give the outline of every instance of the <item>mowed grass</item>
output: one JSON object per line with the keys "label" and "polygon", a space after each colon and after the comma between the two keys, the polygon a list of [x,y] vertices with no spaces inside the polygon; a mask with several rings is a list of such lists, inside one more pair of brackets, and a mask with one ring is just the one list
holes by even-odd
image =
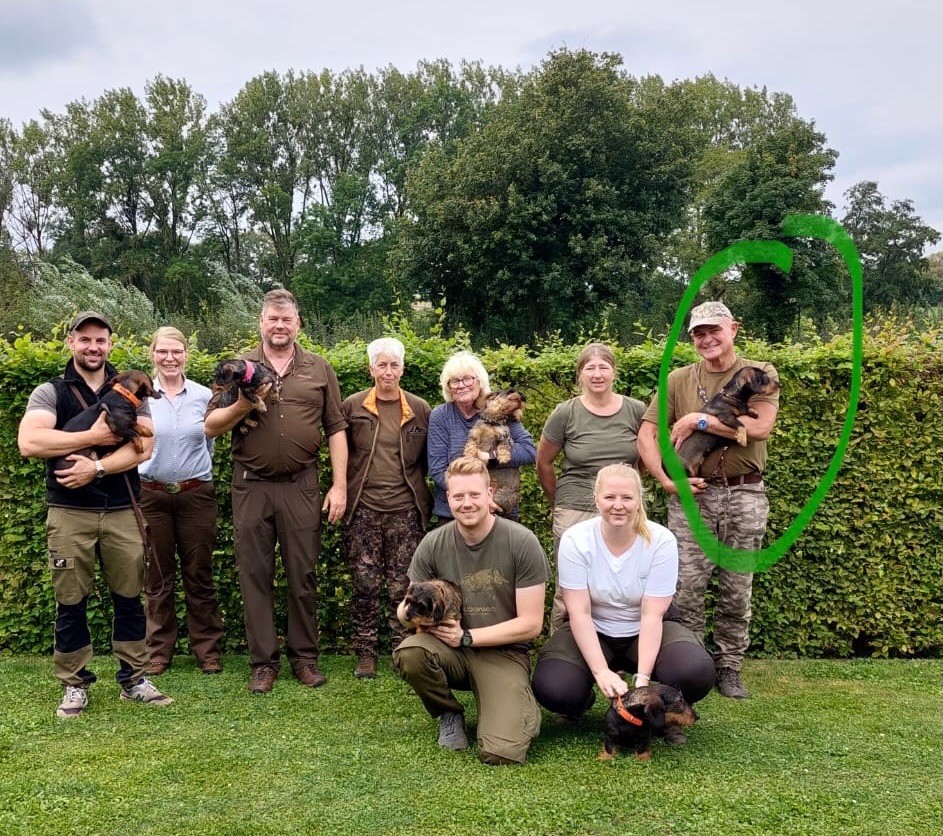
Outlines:
{"label": "mowed grass", "polygon": [[[940,661],[748,661],[744,676],[755,697],[745,701],[729,701],[714,693],[697,706],[701,717],[684,747],[670,748],[658,741],[647,764],[622,756],[608,763],[598,762],[605,705],[602,698],[581,725],[560,726],[547,714],[526,766],[497,768],[480,765],[473,751],[452,754],[436,746],[436,724],[383,659],[376,681],[355,681],[351,657],[325,657],[328,686],[311,691],[284,675],[271,695],[253,696],[244,689],[249,670],[245,657],[227,656],[222,676],[204,676],[185,657],[156,682],[178,701],[166,710],[120,702],[111,658],[96,658],[93,668],[99,675],[86,716],[61,722],[53,713],[61,693],[53,678],[50,658],[0,656],[0,834],[174,834],[257,836],[264,834],[621,834],[936,834],[942,832]],[[471,699],[465,694],[469,723],[475,722]]]}

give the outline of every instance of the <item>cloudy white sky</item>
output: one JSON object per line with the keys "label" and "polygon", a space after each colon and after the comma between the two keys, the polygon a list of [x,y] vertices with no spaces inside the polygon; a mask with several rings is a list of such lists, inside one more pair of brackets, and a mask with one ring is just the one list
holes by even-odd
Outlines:
{"label": "cloudy white sky", "polygon": [[376,69],[390,64],[409,71],[420,59],[481,60],[488,64],[526,68],[539,64],[550,50],[562,46],[619,52],[632,75],[660,74],[667,81],[711,73],[744,86],[761,86],[793,95],[802,116],[813,119],[840,155],[828,196],[842,210],[844,190],[860,180],[874,180],[888,199],[912,199],[922,219],[943,232],[943,5],[919,0],[825,0],[688,2],[683,0],[480,0],[459,4],[443,0],[357,0],[353,2],[201,0],[0,0],[0,114],[18,125],[46,108],[59,111],[70,101],[126,86],[142,94],[145,81],[158,74],[184,78],[214,106],[231,98],[251,78],[264,70]]}

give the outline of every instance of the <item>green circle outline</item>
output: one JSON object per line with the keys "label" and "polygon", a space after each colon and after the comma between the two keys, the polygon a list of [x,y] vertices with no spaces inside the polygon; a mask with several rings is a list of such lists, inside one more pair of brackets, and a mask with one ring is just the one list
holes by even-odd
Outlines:
{"label": "green circle outline", "polygon": [[701,287],[713,276],[737,264],[766,263],[774,264],[787,274],[791,270],[793,251],[780,241],[740,241],[715,254],[697,271],[682,299],[663,352],[659,376],[658,405],[658,443],[663,462],[677,489],[679,499],[695,540],[710,560],[720,567],[736,572],[760,572],[766,570],[783,556],[808,524],[834,482],[850,440],[861,387],[863,359],[863,286],[860,256],[852,239],[838,222],[823,216],[794,214],[786,217],[782,225],[782,234],[787,237],[820,239],[832,244],[839,252],[850,274],[852,286],[852,363],[849,402],[841,435],[828,467],[815,490],[786,531],[774,542],[765,548],[757,550],[736,549],[720,542],[703,521],[685,470],[671,442],[667,419],[668,409],[667,382],[673,351],[680,337],[685,317]]}

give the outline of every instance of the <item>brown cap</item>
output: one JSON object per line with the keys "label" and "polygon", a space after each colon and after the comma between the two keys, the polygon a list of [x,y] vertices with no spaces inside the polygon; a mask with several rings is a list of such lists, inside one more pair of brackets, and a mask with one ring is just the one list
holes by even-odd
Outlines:
{"label": "brown cap", "polygon": [[94,322],[106,328],[111,333],[113,333],[113,329],[109,320],[103,314],[93,311],[82,311],[76,315],[70,324],[68,329],[70,333],[76,330],[88,322]]}
{"label": "brown cap", "polygon": [[718,301],[709,301],[697,306],[691,311],[688,331],[690,332],[700,325],[717,325],[722,324],[725,320],[734,321],[732,314],[724,304]]}

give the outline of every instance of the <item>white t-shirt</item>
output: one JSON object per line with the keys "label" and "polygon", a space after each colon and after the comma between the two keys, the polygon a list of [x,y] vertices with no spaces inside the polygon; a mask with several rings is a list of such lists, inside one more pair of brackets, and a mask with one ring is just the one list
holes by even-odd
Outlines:
{"label": "white t-shirt", "polygon": [[591,616],[597,632],[610,637],[630,637],[639,634],[642,595],[665,597],[674,595],[678,576],[678,551],[676,537],[665,527],[649,521],[652,538],[650,543],[639,535],[632,546],[622,555],[613,555],[605,544],[601,532],[602,518],[596,517],[572,526],[563,533],[559,548],[559,584],[561,588],[574,590],[588,589],[591,603]]}

